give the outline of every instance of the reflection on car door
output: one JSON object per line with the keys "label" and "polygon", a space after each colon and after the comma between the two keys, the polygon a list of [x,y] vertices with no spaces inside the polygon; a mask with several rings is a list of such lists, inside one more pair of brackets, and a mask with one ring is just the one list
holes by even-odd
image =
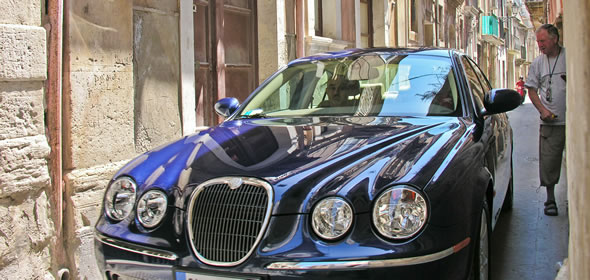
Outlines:
{"label": "reflection on car door", "polygon": [[[495,224],[495,220],[497,219],[501,209],[502,202],[507,192],[511,174],[512,135],[506,114],[505,113],[488,116],[489,120],[486,120],[485,125],[490,126],[485,129],[491,129],[490,148],[488,152],[488,158],[493,162],[490,162],[493,174],[494,182],[494,194],[492,206],[492,224]],[[463,62],[470,66],[473,71],[471,75],[475,74],[477,78],[477,82],[473,77],[469,78],[471,83],[479,83],[481,90],[477,95],[483,99],[483,93],[489,92],[492,88],[489,82],[479,67],[469,58],[465,57]]]}

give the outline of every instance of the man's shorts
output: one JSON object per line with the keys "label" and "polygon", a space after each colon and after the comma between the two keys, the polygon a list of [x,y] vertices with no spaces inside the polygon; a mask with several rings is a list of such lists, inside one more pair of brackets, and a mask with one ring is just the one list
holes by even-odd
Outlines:
{"label": "man's shorts", "polygon": [[540,125],[539,150],[540,160],[539,167],[541,186],[551,186],[557,184],[559,181],[563,154],[565,147],[565,125],[549,126],[551,125]]}

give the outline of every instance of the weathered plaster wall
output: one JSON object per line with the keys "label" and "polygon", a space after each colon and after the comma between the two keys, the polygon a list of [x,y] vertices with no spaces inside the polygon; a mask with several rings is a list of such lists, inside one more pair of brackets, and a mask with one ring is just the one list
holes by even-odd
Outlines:
{"label": "weathered plaster wall", "polygon": [[132,49],[133,38],[132,19],[132,4],[128,1],[85,1],[71,1],[69,9],[66,13],[68,31],[64,36],[67,41],[66,55],[69,68],[63,72],[66,77],[64,89],[64,152],[65,156],[64,163],[66,169],[85,168],[131,158],[135,154],[133,132],[133,80]]}
{"label": "weathered plaster wall", "polygon": [[387,15],[389,11],[389,5],[388,0],[382,0],[378,1],[373,1],[372,11],[373,19],[372,23],[373,29],[373,46],[390,46],[389,37],[389,31],[386,20],[388,20]]}
{"label": "weathered plaster wall", "polygon": [[65,210],[64,217],[64,237],[71,277],[75,279],[102,279],[96,266],[93,247],[93,232],[96,219],[100,213],[100,207],[104,190],[110,178],[121,165],[136,155],[134,140],[134,102],[132,53],[133,45],[133,13],[131,1],[83,1],[69,1],[64,12],[65,21],[64,48],[63,126]]}
{"label": "weathered plaster wall", "polygon": [[323,32],[322,36],[327,38],[331,38],[337,40],[342,40],[342,7],[340,1],[332,0],[323,0],[322,3],[322,8]]}
{"label": "weathered plaster wall", "polygon": [[564,31],[564,40],[567,50],[567,121],[566,134],[567,142],[566,146],[569,210],[570,234],[568,260],[569,258],[569,279],[590,279],[590,219],[589,209],[590,191],[590,146],[588,140],[588,136],[590,132],[590,111],[588,107],[590,100],[587,89],[590,85],[590,72],[587,66],[590,62],[590,50],[588,46],[590,39],[586,36],[580,36],[580,32],[585,32],[590,22],[590,3],[586,0],[570,0],[565,2]]}
{"label": "weathered plaster wall", "polygon": [[278,68],[287,63],[287,47],[285,37],[285,19],[275,15],[284,8],[284,0],[275,1],[273,0],[261,0],[257,2],[257,14],[266,16],[258,16],[258,41],[266,43],[258,45],[259,73],[259,83],[274,73]]}
{"label": "weathered plaster wall", "polygon": [[179,15],[176,1],[137,1],[133,9],[134,47],[133,61],[135,98],[134,107],[135,142],[136,150],[143,152],[176,138],[181,137],[182,133],[179,86],[180,77],[179,38]]}
{"label": "weathered plaster wall", "polygon": [[46,31],[41,26],[41,8],[40,1],[26,0],[20,1],[0,0],[0,274],[2,279],[53,279],[52,268],[51,247],[53,243],[54,229],[48,195],[50,184],[48,165],[49,147],[44,128],[43,85],[47,73],[46,50]]}
{"label": "weathered plaster wall", "polygon": [[397,17],[396,19],[397,27],[398,46],[408,46],[409,44],[408,40],[409,34],[409,28],[410,20],[407,14],[409,7],[406,5],[407,1],[396,1],[395,9],[397,9],[396,13]]}
{"label": "weathered plaster wall", "polygon": [[66,245],[72,277],[82,279],[101,279],[95,260],[93,242],[93,229],[100,212],[104,190],[115,172],[125,163],[140,153],[182,136],[181,110],[179,103],[179,14],[177,1],[138,0],[134,1],[102,1],[82,0],[71,2],[65,13],[68,20],[66,34],[64,96],[64,150],[66,211],[64,216]]}

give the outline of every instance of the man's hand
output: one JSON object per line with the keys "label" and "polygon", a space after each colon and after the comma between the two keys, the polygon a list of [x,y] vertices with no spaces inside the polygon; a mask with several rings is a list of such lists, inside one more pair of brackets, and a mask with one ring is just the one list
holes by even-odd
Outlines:
{"label": "man's hand", "polygon": [[540,118],[544,121],[549,122],[554,121],[557,116],[550,111],[544,108],[540,111]]}

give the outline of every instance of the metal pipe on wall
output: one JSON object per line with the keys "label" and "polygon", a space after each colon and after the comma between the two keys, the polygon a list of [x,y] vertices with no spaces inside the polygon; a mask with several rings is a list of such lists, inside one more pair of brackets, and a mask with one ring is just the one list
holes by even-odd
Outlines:
{"label": "metal pipe on wall", "polygon": [[66,263],[66,257],[63,236],[63,212],[64,208],[63,199],[63,187],[62,146],[62,89],[63,51],[63,14],[64,0],[47,0],[49,21],[48,52],[48,77],[46,85],[47,116],[46,121],[49,143],[51,151],[49,161],[51,181],[52,187],[50,196],[52,207],[52,214],[55,226],[55,250],[51,253],[58,267],[63,267]]}

